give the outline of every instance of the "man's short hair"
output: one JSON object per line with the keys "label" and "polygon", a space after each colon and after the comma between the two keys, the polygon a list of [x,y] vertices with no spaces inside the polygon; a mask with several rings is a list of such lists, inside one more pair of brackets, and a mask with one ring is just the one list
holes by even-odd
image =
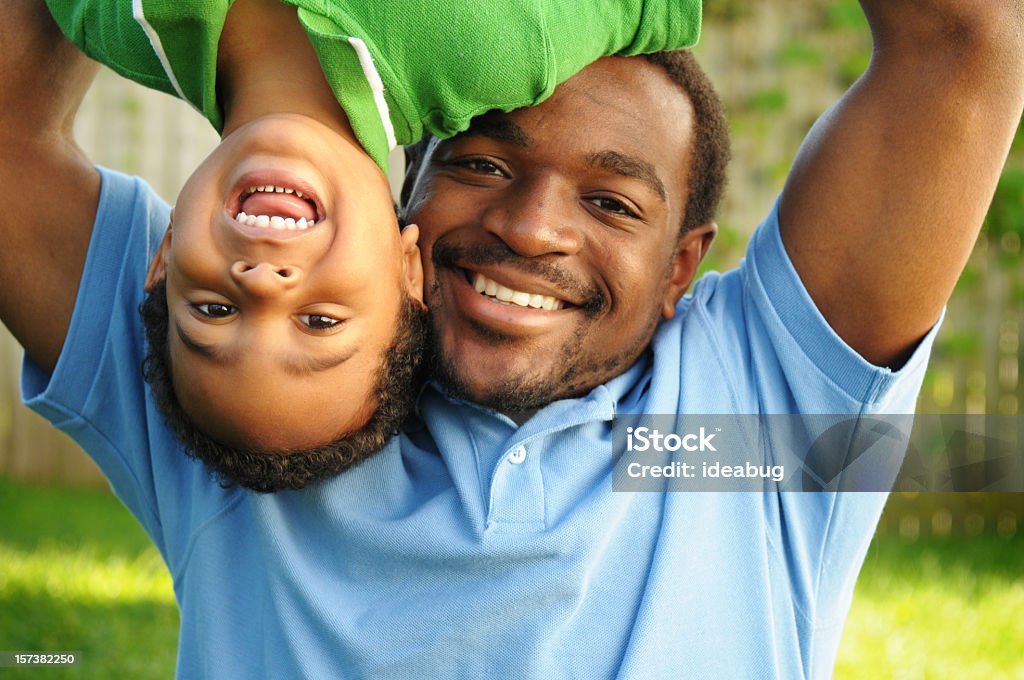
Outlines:
{"label": "man's short hair", "polygon": [[[687,201],[679,236],[696,227],[713,221],[722,197],[726,181],[726,170],[730,155],[730,142],[728,126],[721,101],[710,80],[691,52],[686,49],[648,54],[641,57],[663,69],[669,77],[687,96],[694,110],[694,133],[691,145],[691,159],[688,171]],[[416,144],[405,147],[406,172],[401,192],[402,207],[407,210],[427,149],[433,138],[428,136]]]}
{"label": "man's short hair", "polygon": [[[169,324],[165,283],[160,283],[146,298],[139,309],[145,328],[148,347],[143,364],[143,373],[152,390],[157,407],[188,455],[203,462],[217,475],[224,486],[239,485],[258,492],[270,492],[286,489],[300,489],[312,481],[336,475],[354,466],[382,448],[412,412],[418,393],[427,327],[426,313],[418,302],[406,295],[402,302],[394,339],[385,352],[371,393],[377,400],[377,407],[363,426],[323,445],[303,450],[273,451],[253,447],[225,445],[201,431],[182,409],[175,392],[171,375],[168,334]],[[340,400],[348,395],[334,395]]]}
{"label": "man's short hair", "polygon": [[687,96],[694,110],[694,135],[691,145],[692,156],[688,174],[688,195],[680,235],[696,227],[713,221],[723,194],[726,180],[726,170],[730,155],[730,143],[728,126],[721,101],[710,80],[691,52],[687,50],[676,50],[643,55],[644,59],[661,67]]}

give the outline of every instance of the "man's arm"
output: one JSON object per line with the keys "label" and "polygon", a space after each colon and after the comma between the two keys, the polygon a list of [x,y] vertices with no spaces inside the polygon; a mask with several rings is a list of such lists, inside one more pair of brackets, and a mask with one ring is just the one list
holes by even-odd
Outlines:
{"label": "man's arm", "polygon": [[61,352],[74,305],[99,198],[100,180],[98,173],[74,142],[72,131],[74,117],[97,68],[65,40],[41,0],[3,0],[0,7],[0,206],[0,318],[40,366],[52,371]]}
{"label": "man's arm", "polygon": [[816,124],[801,146],[780,202],[780,225],[784,244],[811,297],[835,331],[867,360],[879,365],[899,366],[936,320],[964,266],[988,208],[1024,105],[1024,2],[1016,0],[861,0],[875,40],[871,63],[865,74]]}

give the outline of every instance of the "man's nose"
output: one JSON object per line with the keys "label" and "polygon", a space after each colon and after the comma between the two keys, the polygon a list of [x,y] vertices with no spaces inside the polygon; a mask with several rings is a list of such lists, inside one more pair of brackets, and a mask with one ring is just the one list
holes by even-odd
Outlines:
{"label": "man's nose", "polygon": [[301,281],[302,271],[296,266],[282,266],[266,262],[252,263],[240,260],[233,263],[230,270],[232,278],[240,288],[253,295],[260,296],[271,296],[292,289]]}
{"label": "man's nose", "polygon": [[579,252],[583,244],[583,236],[576,221],[582,218],[576,195],[553,180],[537,180],[520,192],[510,193],[504,201],[487,207],[483,217],[483,227],[503,240],[510,248],[523,257],[533,257],[550,254],[571,255]]}

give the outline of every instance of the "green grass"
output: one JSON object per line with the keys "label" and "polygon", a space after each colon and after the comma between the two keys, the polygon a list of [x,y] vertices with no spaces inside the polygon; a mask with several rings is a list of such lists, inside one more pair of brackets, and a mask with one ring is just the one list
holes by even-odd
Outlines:
{"label": "green grass", "polygon": [[842,642],[836,672],[836,679],[858,678],[924,680],[1024,680],[1024,537],[1019,532],[1016,538],[981,537],[908,541],[894,537],[878,537],[871,547],[860,578]]}
{"label": "green grass", "polygon": [[80,653],[81,665],[61,668],[0,668],[0,680],[11,678],[173,678],[177,643],[178,615],[166,567],[144,533],[114,497],[103,491],[44,488],[18,484],[0,479],[0,651],[74,651]]}
{"label": "green grass", "polygon": [[[175,661],[178,619],[169,578],[159,556],[135,522],[112,496],[106,492],[41,488],[0,480],[0,650],[75,651],[82,653],[81,666],[61,669],[0,669],[0,680],[11,678],[172,678]],[[1013,539],[986,537],[908,541],[886,537],[877,538],[866,560],[840,650],[836,674],[837,679],[1024,680],[1024,535]]]}

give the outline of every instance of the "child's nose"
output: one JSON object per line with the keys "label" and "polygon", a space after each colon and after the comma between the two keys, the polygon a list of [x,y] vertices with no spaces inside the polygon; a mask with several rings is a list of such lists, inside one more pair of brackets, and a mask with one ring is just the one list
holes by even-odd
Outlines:
{"label": "child's nose", "polygon": [[252,263],[241,261],[237,261],[231,265],[231,276],[242,289],[252,294],[261,296],[272,295],[294,288],[300,281],[302,277],[302,271],[296,266],[282,266],[266,262]]}

